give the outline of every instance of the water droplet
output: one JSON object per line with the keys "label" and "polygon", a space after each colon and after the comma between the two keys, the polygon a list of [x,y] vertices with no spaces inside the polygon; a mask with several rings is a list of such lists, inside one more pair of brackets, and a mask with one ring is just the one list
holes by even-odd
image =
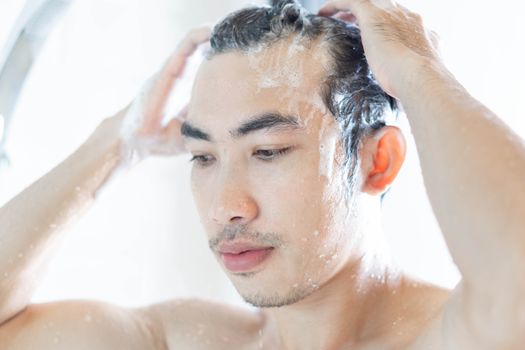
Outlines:
{"label": "water droplet", "polygon": [[314,236],[318,236],[319,235],[319,231],[317,230],[316,229],[313,233]]}
{"label": "water droplet", "polygon": [[24,254],[23,256],[23,253],[18,253],[18,258],[23,258]]}
{"label": "water droplet", "polygon": [[93,317],[89,314],[87,314],[84,316],[84,320],[87,322],[91,322],[92,318]]}

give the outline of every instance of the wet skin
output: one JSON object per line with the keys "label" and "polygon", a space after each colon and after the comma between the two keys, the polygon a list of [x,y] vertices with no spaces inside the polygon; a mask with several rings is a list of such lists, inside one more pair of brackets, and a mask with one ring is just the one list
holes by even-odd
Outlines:
{"label": "wet skin", "polygon": [[[426,31],[419,16],[389,0],[376,1],[338,0],[325,4],[320,14],[359,21],[367,59],[382,87],[402,102],[415,137],[427,190],[448,247],[463,277],[453,293],[406,277],[389,259],[380,234],[378,196],[393,182],[404,159],[404,139],[396,127],[388,126],[363,140],[358,184],[348,204],[341,200],[344,186],[340,147],[335,125],[315,94],[324,69],[323,55],[306,55],[300,50],[293,50],[295,60],[286,60],[291,44],[286,42],[253,56],[231,53],[218,56],[200,66],[187,115],[161,126],[162,107],[189,54],[209,37],[209,31],[192,30],[160,73],[148,96],[136,136],[154,141],[151,153],[180,149],[162,144],[175,141],[179,147],[183,141],[197,159],[192,173],[192,189],[212,250],[242,297],[257,305],[280,304],[281,308],[262,308],[255,312],[205,300],[176,300],[137,309],[127,309],[98,302],[74,301],[29,305],[34,288],[63,232],[51,225],[68,221],[60,213],[60,208],[86,208],[131,146],[122,138],[121,127],[126,110],[103,122],[90,138],[71,156],[0,210],[0,227],[5,227],[0,253],[0,346],[4,349],[374,349],[521,349],[524,342],[523,265],[525,196],[515,196],[524,190],[521,174],[525,173],[525,150],[519,138],[501,123],[497,116],[469,95],[444,67],[437,54],[434,36]],[[228,270],[221,260],[220,251],[228,248],[225,244],[241,239],[274,247],[269,257],[243,274]],[[259,128],[249,123],[269,112],[296,120],[285,128]],[[286,62],[303,62],[293,67],[303,72],[290,79]],[[190,136],[197,129],[209,136],[207,141]],[[25,215],[27,205],[32,204],[32,216]],[[83,187],[82,197],[74,188]],[[27,253],[17,259],[20,250]]]}

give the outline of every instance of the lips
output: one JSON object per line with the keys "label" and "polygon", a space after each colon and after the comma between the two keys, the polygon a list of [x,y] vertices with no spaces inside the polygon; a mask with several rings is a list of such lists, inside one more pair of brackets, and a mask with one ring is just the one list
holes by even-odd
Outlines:
{"label": "lips", "polygon": [[220,245],[218,250],[220,254],[225,267],[232,272],[247,272],[259,265],[270,256],[274,248],[272,247],[267,247],[246,243],[229,243]]}

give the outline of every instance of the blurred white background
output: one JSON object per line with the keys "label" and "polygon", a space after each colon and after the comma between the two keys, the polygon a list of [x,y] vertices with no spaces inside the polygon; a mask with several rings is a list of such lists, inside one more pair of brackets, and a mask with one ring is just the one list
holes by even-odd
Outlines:
{"label": "blurred white background", "polygon": [[[241,0],[77,0],[52,32],[29,77],[20,99],[6,147],[12,162],[10,167],[0,171],[0,204],[4,203],[62,160],[84,141],[100,121],[128,103],[140,86],[161,64],[187,30],[205,22],[212,23],[229,12],[249,3]],[[180,296],[196,296],[240,302],[236,293],[208,250],[204,232],[199,222],[189,188],[189,156],[167,159],[148,159],[107,188],[91,210],[73,227],[33,300],[37,302],[69,298],[94,298],[126,306],[137,306]],[[443,55],[451,70],[473,95],[491,108],[521,136],[525,136],[525,123],[521,103],[525,96],[525,30],[522,26],[523,10],[520,2],[504,0],[497,3],[469,0],[407,1],[401,3],[423,15],[428,25],[441,35]],[[438,284],[451,287],[458,281],[458,274],[447,252],[425,194],[413,140],[409,137],[408,160],[384,204],[384,226],[397,259],[411,273]],[[0,0],[0,49],[25,2],[18,0]],[[191,78],[179,90],[180,102],[188,98]]]}

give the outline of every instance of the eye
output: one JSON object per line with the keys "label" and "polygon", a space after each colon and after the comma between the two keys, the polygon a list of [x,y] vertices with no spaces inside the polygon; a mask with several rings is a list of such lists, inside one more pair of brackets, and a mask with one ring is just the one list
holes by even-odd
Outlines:
{"label": "eye", "polygon": [[285,154],[290,151],[292,147],[285,147],[287,148],[275,149],[264,149],[258,150],[253,154],[255,155],[260,159],[264,161],[270,161],[275,159]]}
{"label": "eye", "polygon": [[209,155],[194,155],[190,160],[190,162],[194,162],[195,163],[199,166],[204,167],[211,165],[214,159],[213,156]]}

